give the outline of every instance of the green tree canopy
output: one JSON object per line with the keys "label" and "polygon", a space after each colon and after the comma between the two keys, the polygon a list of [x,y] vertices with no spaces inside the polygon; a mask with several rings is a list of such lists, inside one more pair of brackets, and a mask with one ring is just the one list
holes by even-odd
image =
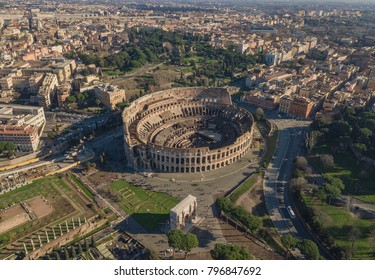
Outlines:
{"label": "green tree canopy", "polygon": [[297,245],[298,243],[298,239],[294,237],[291,234],[281,235],[281,241],[284,247],[288,250],[294,249]]}
{"label": "green tree canopy", "polygon": [[170,231],[167,236],[168,236],[168,243],[171,248],[176,249],[180,248],[179,249],[183,248],[184,240],[184,236],[181,230],[177,229]]}
{"label": "green tree canopy", "polygon": [[184,237],[183,239],[183,243],[181,249],[185,251],[185,259],[187,255],[193,248],[195,248],[199,246],[199,243],[196,235],[191,233],[187,233]]}
{"label": "green tree canopy", "polygon": [[221,244],[219,243],[214,245],[216,246],[210,252],[213,259],[218,260],[249,260],[253,259],[252,255],[245,249],[235,244],[236,245],[228,244]]}
{"label": "green tree canopy", "polygon": [[299,249],[300,249],[302,254],[304,255],[306,259],[312,260],[316,260],[320,259],[320,255],[319,250],[315,242],[306,239],[304,240],[298,244]]}
{"label": "green tree canopy", "polygon": [[255,111],[255,115],[254,116],[257,121],[263,120],[265,117],[264,110],[262,108],[258,107]]}

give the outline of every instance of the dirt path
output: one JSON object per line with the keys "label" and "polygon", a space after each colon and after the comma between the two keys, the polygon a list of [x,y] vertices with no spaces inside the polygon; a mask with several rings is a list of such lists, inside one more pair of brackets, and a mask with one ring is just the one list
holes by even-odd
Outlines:
{"label": "dirt path", "polygon": [[237,230],[233,227],[230,225],[223,222],[220,223],[220,224],[223,234],[229,244],[230,243],[237,244],[248,249],[251,254],[257,259],[270,260],[280,260],[285,258],[279,254],[275,252],[268,251],[255,243],[248,238],[244,236],[244,234]]}
{"label": "dirt path", "polygon": [[268,214],[264,200],[264,198],[262,186],[262,179],[260,175],[258,179],[258,180],[250,190],[239,197],[235,204],[244,207],[247,211],[256,216],[260,217]]}

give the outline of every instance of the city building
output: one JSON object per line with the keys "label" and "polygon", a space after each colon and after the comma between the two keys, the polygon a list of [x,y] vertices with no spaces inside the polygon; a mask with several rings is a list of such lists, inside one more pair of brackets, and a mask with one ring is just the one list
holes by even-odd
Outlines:
{"label": "city building", "polygon": [[6,142],[10,142],[14,143],[19,151],[33,151],[37,150],[39,142],[40,142],[40,138],[38,134],[38,130],[35,126],[25,125],[0,125],[0,141]]}
{"label": "city building", "polygon": [[0,141],[5,141],[14,143],[19,151],[33,151],[37,150],[40,141],[40,137],[43,131],[45,123],[46,122],[43,108],[39,107],[16,105],[0,104]]}
{"label": "city building", "polygon": [[105,84],[101,84],[94,87],[95,93],[96,98],[100,100],[107,108],[112,109],[112,110],[116,108],[116,104],[126,101],[125,90],[121,89],[113,85]]}
{"label": "city building", "polygon": [[55,97],[58,84],[58,80],[56,74],[46,73],[45,77],[41,86],[38,91],[37,95],[33,97],[32,97],[31,101],[32,101],[36,102],[39,106],[43,106],[45,108],[49,108],[51,105],[52,101]]}
{"label": "city building", "polygon": [[308,118],[314,105],[314,104],[309,98],[296,96],[292,101],[290,104],[289,111],[288,109],[288,114],[291,115],[298,117],[304,118]]}

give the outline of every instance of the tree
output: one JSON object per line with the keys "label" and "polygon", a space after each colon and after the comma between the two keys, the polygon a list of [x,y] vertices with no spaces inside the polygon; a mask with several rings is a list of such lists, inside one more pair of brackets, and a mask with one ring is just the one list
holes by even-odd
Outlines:
{"label": "tree", "polygon": [[13,152],[16,148],[16,145],[14,143],[10,142],[5,142],[4,149],[9,152]]}
{"label": "tree", "polygon": [[313,150],[317,143],[320,135],[322,133],[318,132],[320,131],[314,130],[310,132],[305,134],[305,145],[307,153],[308,154],[310,154],[312,150]]}
{"label": "tree", "polygon": [[236,206],[227,198],[223,197],[219,197],[216,201],[216,203],[220,210],[227,214],[228,214],[235,220],[236,220],[244,226],[251,231],[255,233],[258,229],[262,227],[263,223],[262,219],[253,215],[245,210],[244,208],[240,206]]}
{"label": "tree", "polygon": [[281,235],[281,241],[283,245],[287,250],[286,254],[286,258],[288,258],[289,252],[296,247],[298,243],[298,239],[294,237],[291,234]]}
{"label": "tree", "polygon": [[78,93],[77,95],[76,93],[76,99],[81,102],[82,101],[86,98],[85,97],[82,93]]}
{"label": "tree", "polygon": [[316,197],[321,200],[322,204],[325,200],[326,202],[327,196],[327,195],[323,189],[321,188],[319,188],[315,193]]}
{"label": "tree", "polygon": [[81,243],[79,241],[78,246],[78,250],[80,255],[83,254],[83,251]]}
{"label": "tree", "polygon": [[70,256],[68,251],[66,247],[64,247],[64,251],[65,259],[68,260],[70,259]]}
{"label": "tree", "polygon": [[353,145],[355,149],[359,152],[363,154],[363,153],[367,152],[367,146],[364,144],[360,143],[356,143]]}
{"label": "tree", "polygon": [[264,112],[262,108],[258,107],[255,111],[255,119],[258,121],[265,119],[265,117]]}
{"label": "tree", "polygon": [[254,258],[251,255],[246,249],[235,244],[234,245],[230,244],[221,244],[219,243],[214,245],[216,246],[210,252],[213,259],[218,260],[250,260]]}
{"label": "tree", "polygon": [[295,163],[296,168],[298,168],[300,170],[305,172],[308,168],[308,162],[306,158],[301,156],[297,156],[294,163]]}
{"label": "tree", "polygon": [[324,175],[323,177],[324,181],[323,186],[323,191],[330,197],[330,201],[332,197],[336,198],[340,196],[341,195],[341,191],[344,190],[345,186],[342,181],[341,179],[333,177],[329,175]]}
{"label": "tree", "polygon": [[98,107],[101,103],[102,102],[98,99],[97,100],[96,98],[95,103]]}
{"label": "tree", "polygon": [[341,136],[347,136],[352,131],[352,127],[345,121],[341,120],[340,121],[336,121],[331,123],[329,127],[329,138],[331,138],[326,140],[329,140],[334,141],[340,137]]}
{"label": "tree", "polygon": [[86,76],[90,75],[90,71],[89,70],[85,68],[86,69],[84,69],[81,71],[81,75]]}
{"label": "tree", "polygon": [[187,233],[184,237],[183,239],[183,243],[181,249],[183,249],[185,252],[185,260],[186,258],[188,253],[191,252],[192,249],[198,247],[199,245],[199,243],[196,235],[191,233]]}
{"label": "tree", "polygon": [[358,132],[359,132],[359,136],[360,138],[364,138],[366,139],[370,138],[373,134],[371,130],[367,128],[360,128]]}
{"label": "tree", "polygon": [[72,258],[75,259],[77,255],[76,250],[74,246],[74,245],[71,246]]}
{"label": "tree", "polygon": [[67,99],[68,102],[71,103],[75,103],[76,101],[76,97],[74,96],[69,96]]}
{"label": "tree", "polygon": [[7,151],[7,155],[9,158],[13,156],[14,154],[15,148],[16,150],[16,145],[14,143],[10,142],[0,142],[0,153],[4,153],[2,152]]}
{"label": "tree", "polygon": [[86,252],[90,251],[89,250],[89,244],[87,239],[84,239],[85,249]]}
{"label": "tree", "polygon": [[328,154],[323,154],[319,157],[322,165],[325,170],[329,170],[333,168],[334,168],[335,164],[334,161],[334,157],[332,155]]}
{"label": "tree", "polygon": [[373,134],[371,130],[367,128],[360,128],[358,132],[358,140],[359,142],[367,145],[370,144],[371,140],[370,139],[372,138]]}
{"label": "tree", "polygon": [[173,248],[173,256],[174,254],[176,249],[181,249],[183,246],[184,240],[184,236],[181,230],[177,229],[173,230],[172,230],[167,234],[168,238],[168,243],[171,248]]}
{"label": "tree", "polygon": [[298,244],[298,247],[303,255],[304,255],[306,259],[312,260],[316,260],[320,259],[320,255],[319,250],[315,242],[306,239],[304,240]]}
{"label": "tree", "polygon": [[91,236],[91,245],[92,247],[96,247],[96,241],[94,237],[95,236]]}
{"label": "tree", "polygon": [[299,178],[294,178],[290,181],[291,189],[294,191],[300,191],[301,189],[305,189],[307,186],[307,182],[305,178],[306,177],[297,177]]}

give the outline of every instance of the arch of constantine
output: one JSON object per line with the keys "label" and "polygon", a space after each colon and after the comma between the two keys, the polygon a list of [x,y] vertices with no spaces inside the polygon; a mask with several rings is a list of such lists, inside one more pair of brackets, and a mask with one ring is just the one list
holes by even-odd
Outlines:
{"label": "arch of constantine", "polygon": [[187,224],[191,224],[196,217],[197,207],[197,198],[191,195],[189,195],[178,204],[170,210],[170,228],[171,230],[175,229],[179,229],[183,230]]}
{"label": "arch of constantine", "polygon": [[209,88],[196,87],[192,88],[176,88],[153,93],[139,98],[123,111],[125,150],[128,166],[140,171],[190,173],[212,170],[224,167],[238,160],[248,152],[252,143],[253,127],[253,117],[249,112],[233,105],[228,90],[224,88]]}

